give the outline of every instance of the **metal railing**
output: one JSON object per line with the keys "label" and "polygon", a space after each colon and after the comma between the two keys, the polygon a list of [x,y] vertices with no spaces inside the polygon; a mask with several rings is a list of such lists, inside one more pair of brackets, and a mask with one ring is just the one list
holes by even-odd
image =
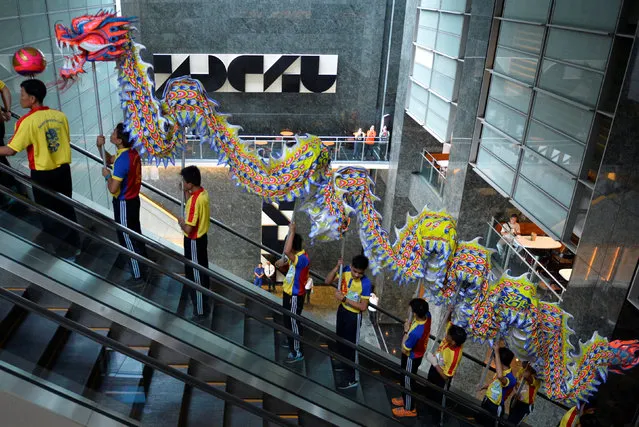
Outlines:
{"label": "metal railing", "polygon": [[[517,276],[521,274],[527,273],[531,276],[532,282],[536,284],[543,283],[545,289],[549,291],[556,297],[559,302],[563,301],[562,297],[566,289],[556,277],[538,260],[538,256],[532,253],[525,247],[514,243],[515,240],[510,241],[503,238],[501,234],[495,226],[501,223],[492,217],[488,223],[488,230],[486,240],[486,246],[497,251],[499,258],[499,263],[495,263],[495,257],[493,257],[493,266],[498,265],[504,272],[510,270],[511,274]],[[559,294],[555,288],[559,288]],[[504,248],[501,251],[498,247]]]}
{"label": "metal railing", "polygon": [[[106,348],[110,348],[124,355],[193,387],[268,421],[281,426],[290,426],[295,425],[273,413],[245,401],[241,398],[229,393],[168,365],[164,364],[149,356],[141,353],[133,347],[127,346],[114,339],[93,330],[73,320],[58,314],[10,291],[0,287],[0,299],[7,300],[13,304],[20,307],[29,312],[35,313],[64,328],[77,333],[101,345]],[[96,406],[95,410],[109,417],[109,413]]]}
{"label": "metal railing", "polygon": [[443,190],[446,180],[446,174],[442,169],[438,162],[427,150],[423,150],[422,155],[420,169],[420,175],[422,175],[430,186],[441,196],[443,194]]}
{"label": "metal railing", "polygon": [[[371,369],[364,367],[358,362],[354,362],[338,353],[324,347],[309,339],[294,333],[272,320],[267,320],[225,297],[170,271],[159,262],[155,262],[127,249],[112,241],[76,223],[29,200],[20,198],[17,202],[29,207],[39,214],[49,217],[82,234],[87,238],[94,240],[115,251],[136,260],[167,277],[202,293],[205,297],[224,305],[277,331],[300,341],[307,347],[311,348],[357,370],[363,374],[375,378],[379,382],[399,393],[407,393],[417,401],[459,418],[461,415],[403,387],[394,381],[379,375]],[[408,376],[426,389],[439,388],[429,383],[425,378],[404,370],[397,365],[389,364],[389,361],[377,353],[340,337],[336,333],[313,321],[289,311],[269,299],[240,286],[230,279],[222,275],[218,271],[204,268],[177,254],[148,238],[111,221],[112,228],[126,232],[132,239],[144,241],[148,248],[159,249],[162,253],[202,272],[218,281],[225,286],[249,297],[255,302],[281,314],[296,319],[306,328],[322,335],[333,341],[357,350],[362,357],[379,364],[396,375]],[[0,163],[0,171],[10,174],[21,181],[31,184],[49,196],[71,205],[93,220],[99,222],[104,222],[106,218],[78,202],[58,193],[54,193],[47,189],[30,181],[30,178]],[[476,413],[478,412],[489,415],[473,401],[444,389],[443,394],[452,401]],[[0,184],[0,193],[12,198],[12,192]]]}
{"label": "metal railing", "polygon": [[[352,136],[318,136],[322,142],[330,151],[332,162],[388,162],[389,137],[364,138],[359,140]],[[272,157],[276,158],[283,152],[285,144],[295,143],[295,136],[265,135],[240,135],[240,139],[265,159]],[[206,145],[200,144],[198,137],[191,135],[186,137],[189,143],[186,153],[186,159],[193,160],[213,160],[218,159],[218,153]]]}

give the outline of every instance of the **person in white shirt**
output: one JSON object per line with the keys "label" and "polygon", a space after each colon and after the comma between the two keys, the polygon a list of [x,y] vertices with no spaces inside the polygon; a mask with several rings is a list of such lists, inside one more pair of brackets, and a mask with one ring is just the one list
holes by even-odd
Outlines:
{"label": "person in white shirt", "polygon": [[266,259],[264,266],[264,277],[268,287],[268,291],[273,292],[275,291],[275,279],[274,275],[275,271],[275,267],[267,260]]}
{"label": "person in white shirt", "polygon": [[500,255],[502,254],[505,246],[508,243],[514,244],[516,235],[521,235],[521,230],[520,226],[518,222],[518,216],[514,214],[510,216],[509,222],[503,223],[500,231],[501,237],[500,241],[497,244],[497,249]]}
{"label": "person in white shirt", "polygon": [[369,319],[374,326],[378,325],[377,324],[377,309],[371,305],[378,306],[379,299],[377,295],[375,293],[375,286],[372,286],[372,291],[369,300],[368,310],[369,312]]}
{"label": "person in white shirt", "polygon": [[308,279],[305,285],[306,303],[310,305],[311,299],[311,293],[313,292],[313,288],[314,286],[312,277],[309,275]]}

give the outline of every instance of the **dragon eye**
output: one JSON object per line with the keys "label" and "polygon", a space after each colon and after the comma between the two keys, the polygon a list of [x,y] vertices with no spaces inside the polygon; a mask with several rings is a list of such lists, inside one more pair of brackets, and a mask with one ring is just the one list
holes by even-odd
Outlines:
{"label": "dragon eye", "polygon": [[117,27],[111,27],[110,30],[111,32],[115,32],[119,30],[119,28]]}
{"label": "dragon eye", "polygon": [[109,51],[115,51],[116,49],[116,47],[114,46],[109,46]]}

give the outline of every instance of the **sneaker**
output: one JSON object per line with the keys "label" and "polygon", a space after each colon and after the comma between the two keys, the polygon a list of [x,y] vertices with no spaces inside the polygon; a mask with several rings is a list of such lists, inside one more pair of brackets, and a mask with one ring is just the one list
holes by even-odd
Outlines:
{"label": "sneaker", "polygon": [[400,408],[394,408],[393,407],[392,412],[394,416],[399,418],[408,417],[416,417],[417,415],[417,411],[415,410],[407,410],[403,407],[398,407]]}
{"label": "sneaker", "polygon": [[403,397],[392,398],[391,402],[394,406],[398,406],[402,407],[405,405]]}
{"label": "sneaker", "polygon": [[298,352],[297,354],[291,353],[289,353],[286,360],[285,359],[285,363],[293,363],[304,360],[304,356],[300,353]]}
{"label": "sneaker", "polygon": [[208,320],[208,316],[207,314],[197,315],[199,314],[195,314],[189,319],[192,321],[196,323],[203,323],[207,321]]}
{"label": "sneaker", "polygon": [[358,386],[359,384],[360,383],[356,380],[351,380],[353,381],[347,382],[338,386],[338,389],[344,390],[353,388]]}
{"label": "sneaker", "polygon": [[145,284],[145,282],[143,278],[142,277],[138,278],[131,277],[125,281],[124,284],[128,289],[136,290],[140,290]]}

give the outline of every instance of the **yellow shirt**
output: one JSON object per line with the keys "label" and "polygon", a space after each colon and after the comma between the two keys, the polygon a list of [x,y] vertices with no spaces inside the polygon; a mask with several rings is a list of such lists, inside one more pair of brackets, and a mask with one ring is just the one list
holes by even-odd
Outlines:
{"label": "yellow shirt", "polygon": [[194,228],[190,234],[184,233],[185,236],[191,239],[196,239],[205,235],[208,231],[210,223],[210,209],[208,192],[202,188],[200,188],[189,197],[186,204],[186,214],[185,223]]}
{"label": "yellow shirt", "polygon": [[519,384],[520,380],[522,385],[517,399],[526,404],[534,404],[535,399],[541,384],[541,382],[534,374],[532,384],[530,384],[523,378],[524,368],[521,368],[518,372],[516,377]]}
{"label": "yellow shirt", "polygon": [[15,126],[15,134],[7,145],[16,152],[20,152],[26,149],[30,169],[42,171],[53,170],[64,164],[69,164],[71,160],[71,153],[68,121],[65,114],[56,110],[52,110],[47,107],[36,107],[22,117]]}
{"label": "yellow shirt", "polygon": [[[348,299],[358,302],[369,299],[372,291],[372,285],[368,277],[364,276],[358,279],[353,278],[349,265],[343,268],[342,277],[342,282],[340,288],[343,295]],[[343,302],[342,306],[346,309],[354,313],[361,313],[361,311]]]}

